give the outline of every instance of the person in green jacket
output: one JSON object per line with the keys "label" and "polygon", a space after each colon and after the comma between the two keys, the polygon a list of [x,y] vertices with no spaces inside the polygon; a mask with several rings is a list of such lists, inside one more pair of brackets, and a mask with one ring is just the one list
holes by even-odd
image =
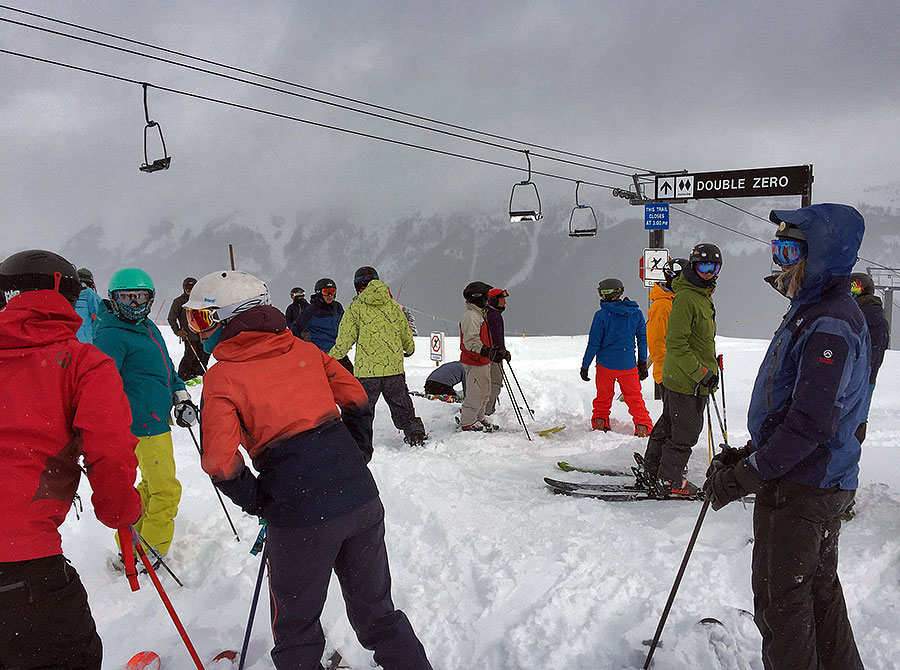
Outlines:
{"label": "person in green jacket", "polygon": [[666,351],[662,374],[663,413],[654,426],[645,451],[643,481],[652,494],[662,497],[698,495],[698,488],[685,479],[685,469],[703,426],[703,414],[709,396],[718,386],[717,361],[715,347],[715,311],[712,299],[722,262],[721,250],[715,245],[701,242],[691,252],[688,264],[672,282],[672,288],[675,292],[666,333]]}
{"label": "person in green jacket", "polygon": [[156,325],[148,318],[155,294],[153,282],[147,273],[137,268],[125,268],[113,273],[108,290],[114,312],[101,315],[93,339],[94,345],[113,360],[121,376],[132,414],[131,432],[139,439],[135,451],[142,478],[137,488],[143,502],[143,513],[134,526],[148,544],[163,556],[167,553],[174,535],[174,520],[177,514],[182,488],[176,476],[173,446],[168,418],[174,405],[176,422],[185,427],[196,425],[198,413],[168,353],[162,336]]}
{"label": "person in green jacket", "polygon": [[414,354],[415,346],[410,325],[399,304],[394,301],[387,285],[379,279],[377,271],[370,266],[362,266],[354,274],[354,285],[357,292],[341,319],[334,347],[327,353],[339,361],[356,345],[356,351],[353,370],[368,395],[369,406],[372,410],[382,394],[389,407],[394,426],[403,432],[405,441],[414,446],[423,446],[426,436],[422,420],[416,415],[406,382],[403,359]]}

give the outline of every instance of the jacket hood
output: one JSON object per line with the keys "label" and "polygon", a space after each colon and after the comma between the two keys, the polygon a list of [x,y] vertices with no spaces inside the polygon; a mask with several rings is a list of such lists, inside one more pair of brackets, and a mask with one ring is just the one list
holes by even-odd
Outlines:
{"label": "jacket hood", "polygon": [[378,279],[372,279],[365,289],[353,299],[358,300],[367,305],[377,306],[386,304],[392,299],[389,288],[384,282]]}
{"label": "jacket hood", "polygon": [[662,282],[656,282],[650,290],[649,294],[649,298],[651,301],[662,300],[670,300],[674,299],[675,292],[667,289]]}
{"label": "jacket hood", "polygon": [[[220,343],[232,338],[245,331],[258,331],[272,333],[277,333],[287,329],[285,317],[281,311],[271,305],[261,305],[241,313],[226,322]],[[218,344],[216,349],[218,353]]]}
{"label": "jacket hood", "polygon": [[617,316],[627,316],[631,314],[636,310],[640,311],[640,306],[634,301],[624,298],[620,300],[609,302],[600,302],[601,309]]}
{"label": "jacket hood", "polygon": [[882,299],[878,296],[870,294],[865,294],[855,298],[856,301],[860,308],[871,306],[875,306],[880,308],[883,307]]}
{"label": "jacket hood", "polygon": [[793,300],[802,303],[814,301],[819,297],[825,284],[830,278],[849,276],[855,264],[865,229],[864,219],[856,209],[847,205],[824,203],[793,210],[771,210],[769,219],[774,222],[784,221],[796,225],[806,236],[808,251],[804,280],[800,290]]}
{"label": "jacket hood", "polygon": [[38,290],[21,293],[9,300],[5,308],[0,311],[0,348],[13,349],[43,346],[52,343],[76,338],[76,334],[82,323],[82,319],[64,296],[52,290]]}

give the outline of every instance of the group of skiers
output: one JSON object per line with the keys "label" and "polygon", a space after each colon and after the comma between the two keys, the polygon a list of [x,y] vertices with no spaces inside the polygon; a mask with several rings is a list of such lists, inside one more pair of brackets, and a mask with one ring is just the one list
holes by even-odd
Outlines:
{"label": "group of skiers", "polygon": [[[387,669],[428,670],[432,667],[406,616],[392,604],[383,509],[371,471],[373,406],[383,394],[395,425],[412,445],[427,439],[407,389],[402,358],[415,352],[409,321],[374,268],[364,265],[354,275],[355,298],[344,312],[333,280],[321,279],[310,305],[288,320],[272,303],[266,282],[245,272],[226,270],[188,279],[172,327],[200,362],[200,350],[218,361],[204,374],[200,463],[218,488],[248,513],[266,520],[275,667],[319,669],[325,642],[319,620],[332,570],[340,580],[351,624],[378,664]],[[110,280],[107,307],[82,319],[73,306],[92,306],[93,277],[52,252],[36,250],[16,253],[0,263],[0,360],[9,389],[0,396],[0,447],[9,466],[0,469],[0,504],[5,520],[0,545],[0,667],[99,668],[102,649],[78,574],[63,557],[59,531],[80,481],[79,456],[91,483],[95,513],[125,544],[133,541],[132,527],[156,556],[166,556],[182,489],[176,477],[168,415],[190,430],[202,412],[194,405],[149,314],[156,293],[151,277],[137,267],[118,270]],[[771,250],[780,270],[766,279],[792,302],[762,362],[748,409],[749,443],[738,449],[726,444],[710,464],[702,491],[714,510],[755,492],[752,580],[756,621],[762,636],[765,668],[862,668],[836,571],[841,518],[853,504],[868,409],[888,333],[869,277],[850,274],[865,230],[861,215],[850,206],[825,204],[770,213],[778,228]],[[651,308],[648,333],[640,310],[617,279],[604,279],[580,373],[587,382],[593,362],[597,390],[590,427],[607,432],[615,382],[621,387],[638,436],[649,437],[638,482],[660,498],[701,494],[686,481],[685,468],[701,431],[707,400],[720,387],[712,296],[723,261],[719,247],[703,242],[684,260],[670,262]],[[466,286],[460,330],[460,359],[465,391],[459,421],[463,431],[493,431],[492,416],[511,355],[504,343],[502,315],[509,292],[475,281]],[[662,416],[652,423],[639,390],[651,363],[663,402]],[[245,464],[240,445],[252,460],[256,474]],[[85,325],[93,344],[77,339]],[[354,365],[345,358],[354,345]]]}

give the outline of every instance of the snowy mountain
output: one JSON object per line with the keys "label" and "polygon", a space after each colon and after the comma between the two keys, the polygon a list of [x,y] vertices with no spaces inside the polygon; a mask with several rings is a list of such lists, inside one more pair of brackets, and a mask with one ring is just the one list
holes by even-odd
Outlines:
{"label": "snowy mountain", "polygon": [[[387,545],[392,567],[395,603],[408,614],[436,669],[492,668],[496,670],[631,670],[642,667],[648,648],[641,642],[653,636],[701,505],[682,501],[615,503],[553,495],[541,481],[545,477],[598,481],[599,477],[560,472],[555,465],[560,459],[590,467],[629,468],[634,451],[643,451],[646,440],[633,437],[625,405],[616,401],[612,414],[613,433],[590,432],[589,421],[594,385],[581,382],[577,373],[587,335],[511,338],[512,366],[536,418],[530,427],[568,426],[556,436],[526,440],[504,391],[496,417],[503,430],[489,435],[456,432],[453,405],[417,397],[413,400],[430,436],[425,448],[413,450],[403,443],[383,402],[376,407],[373,471],[386,508]],[[895,614],[900,595],[900,411],[900,354],[888,351],[874,397],[861,468],[857,518],[842,527],[840,574],[862,659],[869,670],[893,670],[900,655],[900,622]],[[181,589],[165,574],[162,582],[202,659],[242,642],[259,563],[248,551],[259,529],[257,521],[226,502],[242,538],[236,543],[186,429],[174,428],[175,455],[184,491],[168,563],[185,585]],[[735,608],[750,609],[751,508],[735,503],[706,517],[653,662],[656,670],[762,670],[759,635],[751,621]],[[136,594],[105,562],[115,551],[112,532],[98,524],[90,508],[90,492],[84,479],[79,493],[86,506],[80,520],[72,512],[62,527],[64,551],[82,575],[104,645],[104,670],[117,670],[138,650],[153,649],[162,655],[164,668],[194,667],[148,578]],[[724,355],[728,432],[733,445],[745,442],[749,391],[768,342],[720,337],[716,348]],[[334,579],[322,620],[330,650],[336,645],[356,670],[371,668],[371,655],[358,645],[348,623]],[[247,670],[271,669],[267,597],[263,592],[247,659]],[[405,360],[410,389],[420,389],[434,365],[428,358],[427,338],[419,337],[415,356]],[[700,483],[708,461],[707,436],[702,435],[691,460],[689,476]],[[699,626],[699,618],[720,618],[728,628]],[[648,399],[651,416],[659,416],[662,404]],[[167,334],[170,353],[178,355],[178,343]],[[644,382],[645,399],[653,397],[650,383]]]}
{"label": "snowy mountain", "polygon": [[[105,281],[115,269],[132,264],[148,270],[158,284],[156,308],[164,319],[170,301],[180,293],[181,280],[188,274],[198,276],[230,265],[229,245],[233,245],[236,267],[256,274],[268,282],[276,305],[286,307],[290,288],[299,284],[310,293],[317,278],[329,276],[339,284],[338,299],[346,304],[351,299],[353,271],[361,265],[374,265],[401,302],[412,309],[422,329],[456,333],[464,285],[476,279],[511,291],[506,325],[511,331],[550,335],[584,332],[597,306],[597,281],[611,275],[624,280],[627,295],[646,307],[646,292],[638,278],[638,261],[649,237],[643,227],[643,210],[615,197],[594,204],[601,232],[594,238],[570,238],[567,234],[571,202],[545,202],[545,217],[541,222],[510,224],[502,212],[417,216],[389,222],[351,221],[336,215],[298,215],[294,221],[274,214],[263,220],[237,211],[208,222],[201,228],[185,229],[183,224],[165,220],[149,228],[143,237],[107,247],[105,229],[98,224],[78,233],[63,244],[59,250],[79,266],[91,266],[103,295]],[[729,336],[768,337],[779,324],[784,302],[761,278],[769,272],[772,228],[767,222],[715,202],[697,201],[676,207],[741,232],[742,236],[672,209],[665,243],[674,257],[685,256],[696,242],[711,241],[722,247],[725,262],[716,296],[718,331]],[[900,239],[897,223],[900,207],[859,205],[868,225],[861,256],[895,267]],[[795,206],[775,199],[740,202],[741,207],[766,218],[770,209]],[[890,193],[877,192],[878,201],[891,202]]]}

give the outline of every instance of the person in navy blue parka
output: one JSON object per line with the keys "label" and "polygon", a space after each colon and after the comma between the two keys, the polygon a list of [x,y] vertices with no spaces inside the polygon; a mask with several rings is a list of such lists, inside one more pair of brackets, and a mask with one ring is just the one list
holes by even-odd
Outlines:
{"label": "person in navy blue parka", "polygon": [[864,317],[850,294],[850,276],[864,232],[864,219],[853,207],[823,203],[794,210],[772,210],[769,220],[780,225],[772,244],[773,258],[783,271],[766,279],[792,302],[765,355],[752,392],[748,415],[749,443],[741,449],[727,448],[713,459],[704,488],[714,510],[756,490],[752,567],[755,619],[762,635],[763,666],[768,670],[862,670],[837,571],[841,516],[854,500],[859,468],[860,444],[854,433],[864,417],[870,373],[870,341]]}
{"label": "person in navy blue parka", "polygon": [[[327,353],[334,347],[341,319],[344,313],[343,306],[336,299],[337,288],[335,282],[329,278],[322,278],[315,283],[315,292],[308,306],[301,312],[289,326],[295,336],[313,343],[321,350]],[[338,361],[352,374],[353,364],[346,355]]]}

